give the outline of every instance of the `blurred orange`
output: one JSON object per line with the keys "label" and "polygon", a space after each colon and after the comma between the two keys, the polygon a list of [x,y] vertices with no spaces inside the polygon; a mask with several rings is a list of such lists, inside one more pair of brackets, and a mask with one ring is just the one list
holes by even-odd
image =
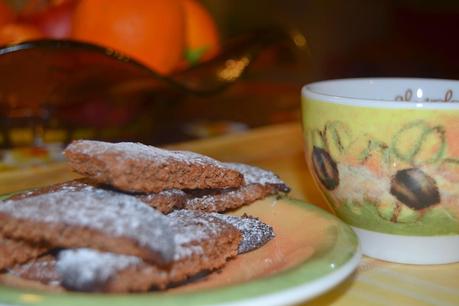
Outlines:
{"label": "blurred orange", "polygon": [[13,21],[15,17],[15,15],[11,8],[6,4],[2,1],[0,1],[0,26],[7,24]]}
{"label": "blurred orange", "polygon": [[180,61],[183,53],[185,37],[185,20],[181,1],[175,0],[82,0],[76,8],[73,18],[72,38],[81,40],[112,48],[133,57],[151,68],[161,73],[166,74],[172,71]]}
{"label": "blurred orange", "polygon": [[0,45],[14,44],[29,40],[43,38],[44,34],[34,27],[30,25],[17,23],[10,23],[0,27]]}
{"label": "blurred orange", "polygon": [[197,0],[181,0],[184,6],[186,27],[185,36],[185,60],[187,64],[192,65],[209,59],[215,56],[219,52],[220,46],[219,34],[218,32],[216,23],[205,7]]}

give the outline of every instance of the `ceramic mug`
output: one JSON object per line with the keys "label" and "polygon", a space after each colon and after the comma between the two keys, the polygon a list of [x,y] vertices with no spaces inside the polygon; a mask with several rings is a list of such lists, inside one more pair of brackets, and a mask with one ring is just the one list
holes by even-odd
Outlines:
{"label": "ceramic mug", "polygon": [[365,255],[388,261],[415,264],[439,264],[459,261],[459,81],[447,80],[407,78],[374,78],[370,79],[349,79],[324,81],[305,85],[302,90],[302,112],[306,161],[318,185],[337,216],[352,226],[361,241],[362,250]]}

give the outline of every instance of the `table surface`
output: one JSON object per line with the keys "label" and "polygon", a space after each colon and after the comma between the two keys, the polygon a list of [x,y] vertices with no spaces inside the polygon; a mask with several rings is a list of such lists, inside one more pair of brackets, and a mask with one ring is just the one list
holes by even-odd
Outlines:
{"label": "table surface", "polygon": [[[448,306],[459,305],[459,264],[423,266],[395,264],[364,257],[356,272],[343,283],[327,293],[303,305],[334,305],[338,306],[353,305],[441,305]],[[289,123],[280,125],[264,127],[243,133],[172,145],[167,148],[190,150],[211,156],[220,160],[249,163],[272,170],[280,175],[292,188],[291,197],[302,199],[308,202],[329,210],[324,200],[315,186],[304,162],[301,128],[299,123]],[[0,194],[36,187],[48,185],[77,177],[64,163],[56,163],[37,167],[0,173]]]}

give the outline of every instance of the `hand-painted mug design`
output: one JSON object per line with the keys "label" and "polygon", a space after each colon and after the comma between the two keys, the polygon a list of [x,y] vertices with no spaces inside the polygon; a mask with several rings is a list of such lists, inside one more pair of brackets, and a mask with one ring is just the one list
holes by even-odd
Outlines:
{"label": "hand-painted mug design", "polygon": [[361,241],[364,254],[386,260],[405,263],[434,264],[459,261],[459,105],[454,94],[459,91],[459,81],[426,79],[377,78],[373,79],[348,79],[324,81],[306,85],[303,89],[302,113],[305,143],[305,158],[317,184],[338,216],[353,227]]}
{"label": "hand-painted mug design", "polygon": [[[344,121],[327,121],[321,129],[312,129],[310,135],[312,150],[310,157],[313,171],[323,188],[328,189],[335,210],[340,214],[345,208],[349,211],[343,215],[360,215],[364,205],[371,205],[377,213],[373,216],[392,223],[411,224],[431,218],[431,213],[444,215],[443,221],[450,224],[449,228],[459,233],[459,219],[442,202],[451,201],[451,195],[442,194],[442,187],[448,188],[457,183],[442,176],[449,164],[459,164],[459,159],[447,155],[447,144],[444,126],[430,124],[422,119],[403,124],[387,143],[368,134],[356,135]],[[411,225],[409,229],[399,228],[399,233],[416,234],[416,229]],[[356,176],[364,178],[367,184],[363,185],[348,183],[356,181]],[[439,227],[438,231],[434,229],[428,233],[434,235],[445,231]],[[374,186],[379,186],[379,192],[375,192]],[[374,184],[372,188],[364,189],[370,184]],[[394,168],[394,163],[399,166]]]}

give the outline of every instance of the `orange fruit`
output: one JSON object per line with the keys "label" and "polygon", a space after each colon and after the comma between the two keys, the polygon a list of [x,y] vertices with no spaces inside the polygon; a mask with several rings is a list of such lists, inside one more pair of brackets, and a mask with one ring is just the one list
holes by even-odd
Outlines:
{"label": "orange fruit", "polygon": [[183,10],[180,0],[83,0],[77,5],[73,19],[72,38],[93,43],[114,49],[134,58],[149,67],[163,74],[171,72],[180,60],[182,56],[184,45],[184,32],[185,26]]}
{"label": "orange fruit", "polygon": [[219,52],[220,46],[220,41],[216,23],[211,15],[205,7],[198,0],[181,0],[184,7],[185,17],[185,60],[187,63],[192,65],[209,59],[215,56]]}
{"label": "orange fruit", "polygon": [[0,1],[0,26],[7,24],[13,21],[15,17],[15,15],[11,8],[3,1]]}
{"label": "orange fruit", "polygon": [[45,36],[38,29],[30,25],[15,23],[10,23],[0,27],[0,45],[15,44],[20,43],[24,41],[43,38]]}

